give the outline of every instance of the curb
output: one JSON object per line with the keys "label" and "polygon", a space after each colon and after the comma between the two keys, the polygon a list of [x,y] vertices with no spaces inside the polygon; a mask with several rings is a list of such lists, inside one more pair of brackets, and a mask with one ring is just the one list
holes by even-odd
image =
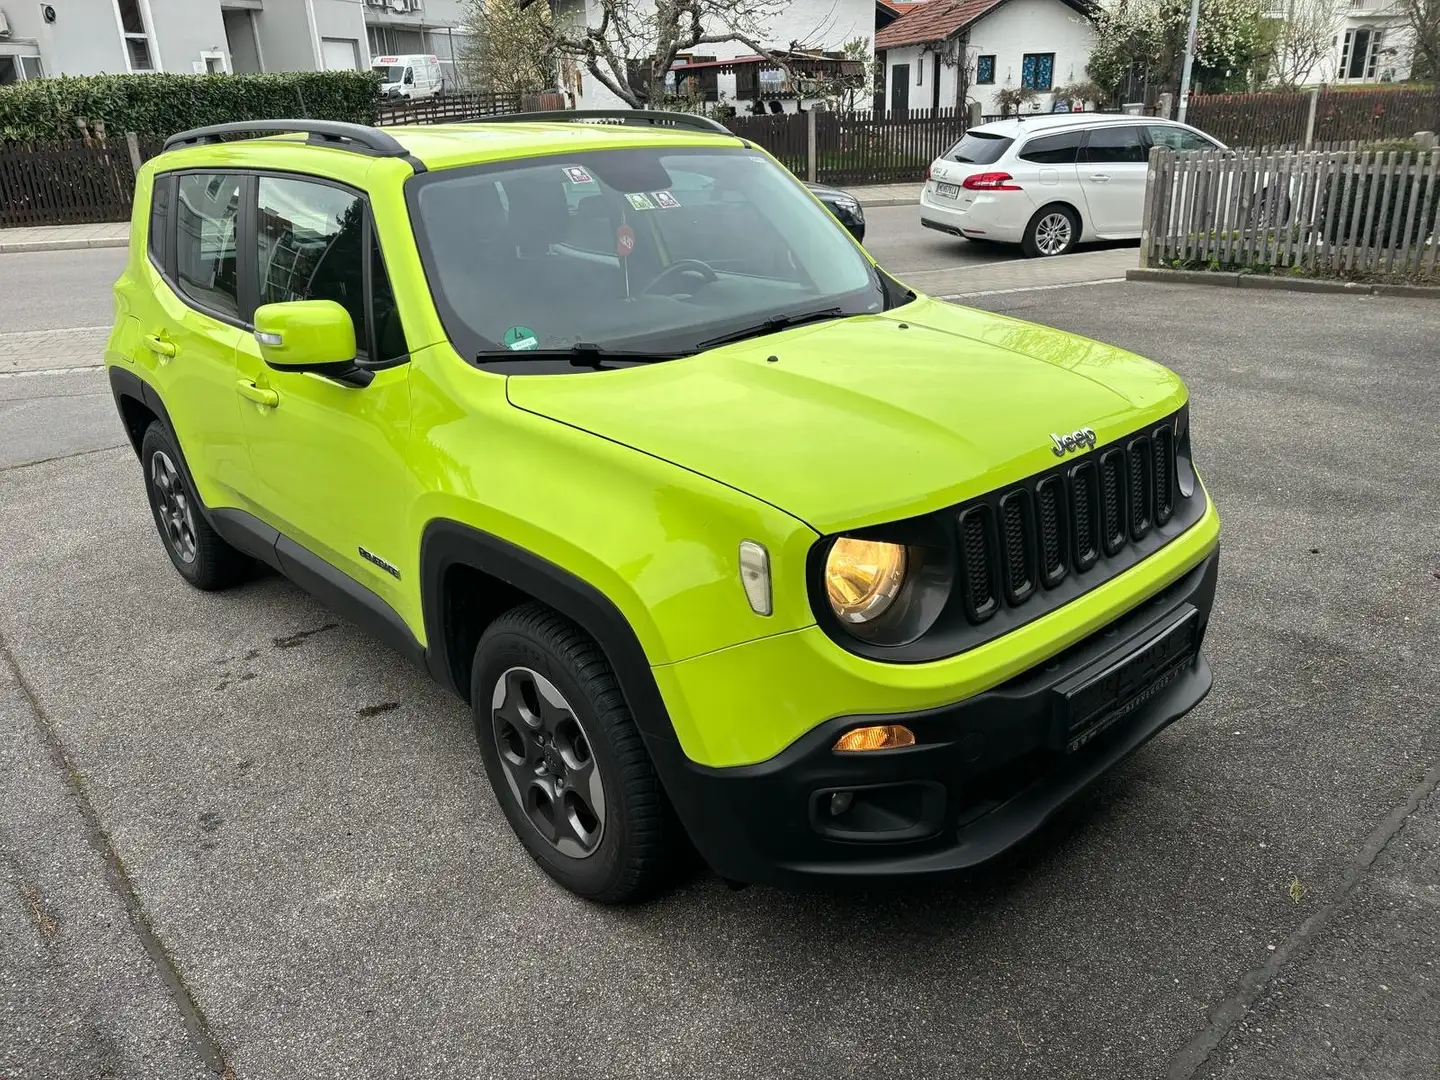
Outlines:
{"label": "curb", "polygon": [[1274,277],[1240,273],[1185,270],[1168,270],[1156,268],[1130,268],[1126,273],[1126,281],[1177,284],[1188,284],[1272,291],[1370,296],[1440,299],[1440,286],[1430,286],[1337,281],[1295,277]]}
{"label": "curb", "polygon": [[77,250],[95,248],[124,248],[129,246],[129,237],[111,237],[91,239],[64,239],[25,241],[0,241],[0,254],[63,250]]}
{"label": "curb", "polygon": [[870,208],[919,205],[919,193],[913,198],[895,198],[891,197],[857,198],[862,208]]}

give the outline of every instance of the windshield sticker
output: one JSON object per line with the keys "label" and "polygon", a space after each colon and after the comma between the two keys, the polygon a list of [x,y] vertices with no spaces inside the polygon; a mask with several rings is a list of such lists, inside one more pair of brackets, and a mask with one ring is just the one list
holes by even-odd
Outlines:
{"label": "windshield sticker", "polygon": [[681,204],[678,201],[669,190],[652,192],[651,196],[659,208],[679,208]]}
{"label": "windshield sticker", "polygon": [[646,193],[642,192],[627,193],[625,197],[632,208],[637,211],[651,210],[655,208]]}
{"label": "windshield sticker", "polygon": [[503,336],[503,343],[509,350],[530,350],[537,349],[539,344],[538,338],[532,329],[526,326],[518,325],[507,329]]}
{"label": "windshield sticker", "polygon": [[627,225],[623,224],[616,230],[616,254],[622,258],[628,257],[633,252],[635,245],[635,234],[632,228]]}
{"label": "windshield sticker", "polygon": [[590,184],[595,182],[586,170],[580,167],[566,167],[563,171],[567,178],[573,184]]}

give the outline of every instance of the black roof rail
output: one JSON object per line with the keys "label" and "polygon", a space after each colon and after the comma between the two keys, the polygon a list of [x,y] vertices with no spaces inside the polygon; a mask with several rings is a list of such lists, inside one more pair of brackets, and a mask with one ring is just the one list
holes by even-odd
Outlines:
{"label": "black roof rail", "polygon": [[216,124],[181,132],[170,136],[164,144],[163,151],[191,145],[202,145],[221,141],[223,136],[250,134],[307,134],[311,143],[382,157],[408,157],[409,153],[394,137],[375,127],[345,122],[302,119],[270,119]]}
{"label": "black roof rail", "polygon": [[558,110],[501,114],[479,117],[467,122],[490,123],[603,121],[626,123],[643,123],[653,126],[668,126],[736,137],[731,131],[714,119],[695,114],[669,111],[624,109],[620,110]]}

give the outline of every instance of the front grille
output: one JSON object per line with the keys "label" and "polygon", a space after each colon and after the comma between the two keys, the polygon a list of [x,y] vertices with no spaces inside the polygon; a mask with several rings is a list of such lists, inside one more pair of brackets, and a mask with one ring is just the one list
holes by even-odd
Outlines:
{"label": "front grille", "polygon": [[[985,622],[1003,608],[1021,608],[1037,594],[1064,586],[1067,591],[1076,587],[1066,578],[1090,574],[1101,560],[1124,560],[1124,554],[1170,520],[1175,512],[1176,442],[1172,423],[1166,422],[1060,469],[988,495],[960,509],[961,574],[970,622]],[[1085,589],[1109,575],[1098,575]]]}

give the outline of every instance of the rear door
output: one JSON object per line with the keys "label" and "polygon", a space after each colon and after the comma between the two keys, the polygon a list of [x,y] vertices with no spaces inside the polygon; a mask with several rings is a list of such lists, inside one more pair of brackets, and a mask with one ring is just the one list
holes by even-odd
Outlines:
{"label": "rear door", "polygon": [[1146,181],[1148,146],[1143,126],[1138,123],[1090,128],[1080,152],[1078,173],[1091,224],[1098,235],[1105,238],[1139,237]]}
{"label": "rear door", "polygon": [[131,297],[141,346],[136,353],[137,367],[160,396],[202,500],[211,507],[242,504],[249,477],[236,392],[237,343],[244,333],[244,274],[247,253],[238,246],[239,224],[252,179],[239,173],[190,171],[157,177],[154,198],[159,201],[151,227],[159,231],[149,241],[149,287]]}

